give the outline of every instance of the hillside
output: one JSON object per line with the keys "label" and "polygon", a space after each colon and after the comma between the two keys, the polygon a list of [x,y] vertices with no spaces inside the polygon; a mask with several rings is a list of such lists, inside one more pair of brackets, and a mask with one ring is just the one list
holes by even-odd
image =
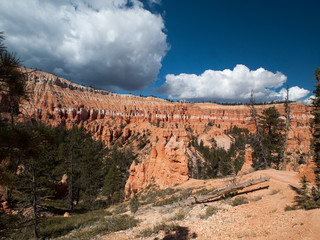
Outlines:
{"label": "hillside", "polygon": [[[199,171],[197,161],[204,161],[200,153],[190,145],[190,140],[202,141],[204,145],[210,147],[214,141],[217,146],[225,149],[229,148],[234,139],[228,132],[235,126],[254,132],[254,126],[251,120],[249,107],[244,105],[236,105],[232,106],[209,103],[197,103],[193,104],[181,102],[174,102],[152,97],[140,97],[132,95],[121,95],[78,85],[54,75],[39,71],[28,70],[28,89],[30,93],[29,100],[24,102],[21,107],[22,113],[19,118],[33,118],[54,126],[64,125],[68,128],[75,126],[83,126],[91,132],[96,139],[101,139],[106,146],[121,145],[125,148],[131,148],[137,155],[139,160],[130,167],[131,174],[126,187],[127,196],[133,192],[139,192],[153,182],[162,189],[185,182],[190,178],[197,177]],[[288,155],[290,159],[286,169],[299,171],[298,161],[301,155],[305,157],[303,161],[307,163],[311,160],[309,155],[311,134],[309,124],[311,116],[309,107],[300,103],[291,103],[291,123],[288,142]],[[283,115],[285,110],[283,104],[274,104],[278,111]],[[256,108],[259,113],[272,105],[257,105]],[[5,112],[6,97],[1,96],[1,109]]]}
{"label": "hillside", "polygon": [[[78,85],[54,75],[39,71],[23,70],[28,72],[27,87],[30,97],[21,103],[20,111],[15,120],[27,123],[42,123],[56,127],[51,129],[58,141],[53,145],[46,145],[52,149],[45,165],[53,163],[60,168],[48,170],[58,173],[50,181],[50,189],[55,191],[56,196],[47,198],[41,203],[42,215],[46,220],[40,223],[41,236],[67,239],[148,239],[316,239],[319,234],[319,209],[307,211],[301,210],[287,211],[294,203],[294,197],[302,175],[307,175],[308,179],[313,179],[310,145],[312,137],[310,128],[311,108],[301,103],[290,103],[291,119],[288,137],[287,158],[284,167],[286,171],[270,169],[255,171],[252,166],[254,162],[254,150],[250,142],[255,132],[255,127],[250,115],[250,107],[245,105],[222,105],[210,103],[197,103],[173,102],[153,97],[141,97],[130,95],[123,95]],[[71,209],[66,204],[69,186],[67,172],[62,163],[77,146],[79,150],[79,159],[86,159],[83,169],[98,160],[100,165],[94,164],[88,176],[93,176],[99,171],[98,180],[78,189],[78,200],[69,202]],[[259,115],[273,106],[280,114],[284,120],[285,108],[283,104],[255,105]],[[19,210],[13,203],[10,207],[4,199],[0,198],[3,216],[13,217]],[[2,119],[9,118],[7,96],[1,92],[0,101],[0,110]],[[98,183],[95,192],[86,203],[80,196],[80,192],[90,188],[94,183]],[[69,135],[81,137],[72,141],[71,147],[63,150]],[[136,197],[140,204],[136,213],[130,210]],[[18,171],[12,174],[17,176],[25,171],[23,165],[19,165]],[[280,169],[282,162],[270,162],[271,167]],[[86,136],[93,145],[80,145]],[[106,193],[107,186],[118,185],[116,189]],[[24,218],[30,218],[32,209],[23,213]],[[14,192],[16,199],[20,199],[21,188]],[[101,156],[93,156],[100,146]],[[74,135],[65,129],[72,131],[74,126],[85,129],[76,128]],[[3,193],[7,186],[0,186]],[[4,166],[11,161],[3,162]]]}
{"label": "hillside", "polygon": [[[303,210],[285,211],[285,206],[293,204],[293,199],[296,194],[292,187],[298,187],[299,178],[295,172],[271,170],[263,170],[246,175],[239,179],[241,182],[263,176],[271,177],[268,183],[268,188],[254,192],[248,193],[241,196],[247,199],[248,203],[236,206],[232,205],[237,197],[229,198],[219,201],[202,204],[196,204],[188,206],[179,206],[175,204],[156,206],[153,204],[142,205],[134,215],[140,221],[137,227],[103,236],[99,235],[94,239],[115,239],[119,240],[134,239],[143,239],[147,240],[156,239],[239,239],[297,239],[314,240],[319,239],[320,233],[319,223],[320,219],[320,209],[316,209],[307,211]],[[174,187],[170,190],[177,195],[181,195],[191,191],[191,196],[197,195],[203,189],[215,189],[230,184],[230,177],[225,179],[205,180],[191,180],[183,184]],[[211,209],[215,210],[206,216],[207,209]],[[123,214],[131,214],[127,207]],[[171,194],[165,195],[161,196],[170,198]],[[109,209],[109,211],[115,211],[115,207]],[[167,232],[159,229],[167,229]]]}

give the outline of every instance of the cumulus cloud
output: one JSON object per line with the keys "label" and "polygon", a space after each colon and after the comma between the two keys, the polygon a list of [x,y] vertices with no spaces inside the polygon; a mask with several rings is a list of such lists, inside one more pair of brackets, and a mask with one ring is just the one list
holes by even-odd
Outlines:
{"label": "cumulus cloud", "polygon": [[142,2],[138,0],[72,0],[68,1],[62,0],[49,1],[37,0],[22,1],[18,0],[0,0],[0,30],[5,32],[7,48],[14,50],[21,58],[27,67],[33,67],[59,75],[78,82],[112,90],[119,88],[127,91],[142,89],[156,79],[161,67],[161,62],[168,49],[167,36],[163,31],[165,27],[162,17],[143,8]]}
{"label": "cumulus cloud", "polygon": [[[263,68],[260,68],[256,70],[251,70],[244,65],[239,64],[232,70],[228,69],[221,71],[207,70],[200,75],[182,73],[178,75],[168,74],[166,77],[166,81],[159,91],[163,94],[167,94],[169,98],[193,100],[193,101],[208,100],[228,102],[246,102],[250,97],[251,91],[253,90],[257,101],[262,101],[281,100],[285,98],[285,88],[277,92],[276,89],[282,87],[288,78],[280,72],[273,73]],[[310,91],[297,87],[293,87],[289,89],[290,96],[290,100],[299,100],[307,95]]]}
{"label": "cumulus cloud", "polygon": [[315,99],[315,95],[311,95],[310,97],[306,98],[303,102],[303,103],[309,105],[313,103],[311,102]]}

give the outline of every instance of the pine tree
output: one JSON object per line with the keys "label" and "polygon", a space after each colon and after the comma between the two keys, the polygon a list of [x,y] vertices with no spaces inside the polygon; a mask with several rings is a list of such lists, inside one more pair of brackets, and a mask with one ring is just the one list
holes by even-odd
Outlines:
{"label": "pine tree", "polygon": [[130,201],[130,210],[132,213],[136,213],[138,211],[140,204],[138,198],[136,194],[134,194],[134,195]]}
{"label": "pine tree", "polygon": [[10,112],[11,120],[11,126],[13,127],[14,120],[14,116],[19,113],[19,104],[22,99],[27,99],[26,80],[26,73],[23,73],[21,69],[21,63],[14,53],[8,52],[4,44],[3,45],[4,38],[3,34],[4,33],[0,32],[0,91],[6,96],[8,104],[7,107],[8,112]]}
{"label": "pine tree", "polygon": [[297,191],[298,195],[295,197],[295,201],[297,204],[298,205],[306,209],[309,209],[310,207],[310,202],[311,200],[309,195],[309,191],[308,187],[309,183],[307,180],[306,176],[305,175],[300,179],[301,188],[297,189]]}
{"label": "pine tree", "polygon": [[315,164],[314,170],[315,176],[315,186],[312,187],[311,192],[308,189],[306,178],[305,175],[301,180],[302,187],[297,190],[298,196],[296,197],[296,201],[299,206],[305,209],[320,208],[320,68],[315,69],[315,75],[316,83],[314,92],[315,96],[312,102],[313,108],[314,106],[312,113],[314,117],[313,121],[311,123],[312,127],[313,143],[313,149],[314,153],[313,160]]}
{"label": "pine tree", "polygon": [[316,81],[315,88],[314,92],[315,96],[312,102],[312,104],[314,108],[312,112],[312,113],[314,117],[312,125],[313,129],[313,144],[314,156],[313,160],[315,164],[316,165],[314,169],[315,177],[315,182],[317,190],[318,191],[320,192],[320,68],[318,67],[315,71],[315,77]]}
{"label": "pine tree", "polygon": [[122,196],[123,182],[120,170],[119,170],[115,164],[113,164],[105,177],[103,190],[103,194],[108,197],[108,198],[111,202],[111,204],[113,204],[121,200]]}
{"label": "pine tree", "polygon": [[282,153],[284,137],[283,135],[284,125],[284,121],[280,118],[280,114],[277,109],[273,106],[263,110],[262,115],[258,117],[258,126],[259,132],[256,133],[257,137],[253,138],[253,145],[254,149],[253,156],[253,163],[255,168],[258,169],[264,166],[264,168],[271,167],[273,163],[278,169],[282,159]]}

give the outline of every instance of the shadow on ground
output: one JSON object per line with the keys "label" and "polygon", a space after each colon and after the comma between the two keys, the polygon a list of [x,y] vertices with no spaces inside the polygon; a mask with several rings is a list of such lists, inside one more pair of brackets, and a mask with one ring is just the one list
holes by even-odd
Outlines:
{"label": "shadow on ground", "polygon": [[[177,226],[172,232],[167,234],[162,240],[184,240],[193,239],[197,237],[197,234],[195,233],[190,233],[189,229],[186,227]],[[154,240],[160,240],[159,238],[155,238]]]}

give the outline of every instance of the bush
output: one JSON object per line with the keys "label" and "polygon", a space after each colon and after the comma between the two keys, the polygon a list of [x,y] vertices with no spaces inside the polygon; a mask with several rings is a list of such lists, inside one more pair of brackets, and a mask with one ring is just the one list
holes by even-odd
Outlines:
{"label": "bush", "polygon": [[274,195],[280,192],[280,189],[273,189],[270,193],[270,195]]}
{"label": "bush", "polygon": [[239,206],[237,205],[247,204],[248,202],[248,201],[247,197],[241,196],[237,197],[232,201],[232,206]]}
{"label": "bush", "polygon": [[88,226],[102,219],[104,219],[105,214],[106,213],[102,210],[98,211],[92,211],[88,213],[73,216],[68,218],[62,217],[53,217],[49,218],[45,221],[40,224],[40,236],[44,238],[50,238],[62,236],[66,234],[75,229],[78,229],[82,227]]}
{"label": "bush", "polygon": [[163,232],[168,233],[177,229],[178,225],[172,224],[169,225],[162,222],[162,223],[156,225],[151,228],[147,228],[141,231],[139,235],[136,237],[149,237],[154,234],[158,234],[161,231],[165,231]]}
{"label": "bush", "polygon": [[95,236],[99,234],[105,234],[113,232],[115,232],[128,229],[137,226],[138,220],[137,220],[132,217],[127,215],[122,215],[124,216],[118,216],[110,217],[106,219],[101,221],[95,226],[90,226],[90,230],[78,231],[72,235],[67,237],[67,239],[91,239]]}
{"label": "bush", "polygon": [[296,210],[296,208],[297,207],[293,206],[286,205],[285,210],[285,211],[289,211]]}
{"label": "bush", "polygon": [[114,214],[118,214],[125,213],[127,210],[127,205],[123,204],[121,205],[115,209]]}
{"label": "bush", "polygon": [[162,206],[171,204],[179,201],[179,197],[175,196],[170,196],[172,197],[159,201],[157,201],[157,202],[152,205],[154,206]]}
{"label": "bush", "polygon": [[175,218],[174,219],[179,221],[184,219],[186,216],[186,212],[182,210],[180,210],[175,214]]}
{"label": "bush", "polygon": [[137,196],[135,195],[134,195],[130,202],[130,211],[133,213],[137,212],[139,208],[140,204]]}
{"label": "bush", "polygon": [[200,216],[201,219],[206,219],[213,215],[217,213],[218,209],[218,208],[214,206],[210,206],[206,208],[206,212],[205,214]]}

